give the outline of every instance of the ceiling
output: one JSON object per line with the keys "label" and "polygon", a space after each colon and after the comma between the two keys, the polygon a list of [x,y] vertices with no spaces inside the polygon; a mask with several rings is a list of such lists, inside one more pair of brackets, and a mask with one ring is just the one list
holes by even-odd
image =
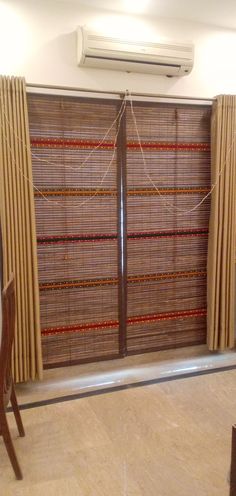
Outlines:
{"label": "ceiling", "polygon": [[86,7],[126,14],[136,14],[155,17],[165,17],[205,23],[232,29],[236,29],[236,0],[68,0],[71,2],[82,5]]}

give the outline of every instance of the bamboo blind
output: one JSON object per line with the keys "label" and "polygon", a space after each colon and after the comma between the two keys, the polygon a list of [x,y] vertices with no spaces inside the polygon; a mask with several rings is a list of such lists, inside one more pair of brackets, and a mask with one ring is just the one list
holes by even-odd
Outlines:
{"label": "bamboo blind", "polygon": [[[48,366],[117,355],[119,351],[118,309],[117,248],[117,179],[116,154],[109,170],[108,167],[112,157],[114,139],[118,126],[114,126],[104,142],[96,149],[117,115],[117,102],[59,96],[28,94],[28,100],[34,183],[44,196],[35,191],[40,292],[41,320],[44,364]],[[98,188],[105,173],[106,175],[102,188]]]}
{"label": "bamboo blind", "polygon": [[[127,183],[128,277],[127,353],[134,353],[142,351],[204,343],[206,339],[206,269],[208,229],[210,201],[205,201],[200,208],[189,214],[178,215],[177,209],[189,210],[195,206],[209,190],[210,184],[210,119],[211,111],[209,107],[188,105],[136,103],[134,109],[146,164],[144,166],[131,111],[127,110]],[[147,175],[160,190],[160,197]]]}
{"label": "bamboo blind", "polygon": [[[210,125],[211,109],[207,106],[144,103],[138,102],[133,104],[146,164],[144,165],[130,107],[127,105],[125,121],[126,136],[120,134],[113,163],[107,172],[112,155],[117,123],[102,143],[105,133],[117,116],[119,105],[115,101],[31,94],[28,99],[34,182],[43,195],[35,190],[42,332],[44,364],[50,366],[111,357],[123,352],[132,353],[179,346],[204,343],[206,339],[206,262],[210,203],[209,199],[190,214],[178,215],[177,209],[189,210],[195,206],[210,189]],[[121,262],[118,241],[122,237],[118,230],[119,182],[125,180],[120,172],[126,151],[127,187],[120,185],[126,193],[127,207],[120,218],[127,219],[127,277],[120,275]],[[126,301],[121,302],[119,295],[127,286],[127,321],[123,326]],[[147,172],[161,192],[160,196],[148,177]],[[103,174],[107,174],[104,183],[100,185]]]}

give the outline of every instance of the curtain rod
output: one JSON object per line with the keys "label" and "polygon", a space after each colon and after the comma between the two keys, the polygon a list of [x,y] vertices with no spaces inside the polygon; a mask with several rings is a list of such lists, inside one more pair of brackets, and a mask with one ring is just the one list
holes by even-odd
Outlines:
{"label": "curtain rod", "polygon": [[[51,85],[39,84],[30,83],[26,83],[26,88],[45,89],[64,90],[69,91],[73,91],[91,93],[109,94],[118,96],[123,97],[126,95],[128,90],[119,92],[120,91],[113,91],[99,90],[82,88],[66,86]],[[176,95],[157,94],[140,92],[131,92],[131,96],[142,97],[156,98],[175,99],[185,100],[202,101],[207,101],[212,102],[216,99],[214,98],[192,97]]]}

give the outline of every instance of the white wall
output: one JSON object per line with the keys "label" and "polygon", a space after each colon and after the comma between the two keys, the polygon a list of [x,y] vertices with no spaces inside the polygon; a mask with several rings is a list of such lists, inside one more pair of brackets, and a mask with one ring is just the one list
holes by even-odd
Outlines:
{"label": "white wall", "polygon": [[[63,85],[88,88],[121,91],[125,90],[190,96],[209,97],[222,93],[236,93],[236,65],[235,61],[236,43],[236,31],[213,27],[205,24],[194,23],[163,19],[156,20],[145,18],[122,16],[102,11],[96,11],[78,6],[78,2],[54,0],[0,0],[0,74],[17,75],[25,76],[27,82]],[[147,38],[159,36],[177,41],[192,41],[195,45],[195,62],[193,72],[187,77],[169,79],[165,77],[140,74],[130,74],[114,71],[87,69],[77,67],[76,53],[76,26],[85,24],[104,30],[122,29],[124,33],[137,33],[137,36]]]}
{"label": "white wall", "polygon": [[[220,93],[236,93],[236,65],[233,55],[236,51],[236,31],[217,28],[202,24],[163,19],[154,20],[147,18],[122,16],[102,11],[96,11],[79,6],[77,2],[54,0],[0,0],[0,74],[23,75],[28,82],[54,84],[99,89],[123,91],[125,90],[193,96],[211,97]],[[139,37],[152,37],[159,36],[177,41],[193,41],[196,47],[194,69],[190,75],[182,78],[174,78],[170,79],[160,76],[81,68],[77,67],[76,52],[76,26],[86,24],[92,27],[96,26],[102,30],[122,29],[124,33],[138,33]]]}

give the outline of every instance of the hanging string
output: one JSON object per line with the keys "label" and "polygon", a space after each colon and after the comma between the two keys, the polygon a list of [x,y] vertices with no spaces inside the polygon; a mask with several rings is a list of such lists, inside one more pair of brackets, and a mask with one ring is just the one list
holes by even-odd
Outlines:
{"label": "hanging string", "polygon": [[165,208],[170,212],[175,212],[180,215],[189,214],[193,212],[199,208],[208,198],[213,192],[215,188],[218,184],[221,176],[226,166],[229,157],[235,142],[235,136],[236,132],[234,133],[234,137],[230,146],[226,154],[225,161],[224,161],[220,170],[217,176],[215,183],[212,184],[209,192],[202,198],[200,202],[195,205],[195,206],[188,210],[177,207],[173,205],[173,203],[167,201],[162,194],[160,189],[155,183],[150,175],[149,171],[148,171],[145,157],[138,128],[137,122],[133,106],[133,103],[131,93],[127,89],[126,93],[129,98],[130,105],[131,109],[131,112],[134,124],[140,150],[142,157],[144,167],[144,171],[146,176],[158,194],[160,196]]}
{"label": "hanging string", "polygon": [[[118,120],[117,131],[114,138],[113,147],[113,151],[111,159],[105,172],[97,188],[93,194],[84,201],[79,203],[73,202],[72,207],[81,207],[94,198],[99,192],[109,172],[113,162],[116,151],[117,140],[120,128],[121,121],[126,108],[126,98],[124,98],[120,109],[115,119],[109,129],[106,133],[106,136],[111,129]],[[44,194],[33,182],[29,177],[25,175],[22,169],[16,162],[13,151],[10,145],[8,143],[6,138],[5,142],[11,154],[12,161],[15,166],[20,172],[26,181],[27,181],[31,184],[35,191],[37,191],[41,197],[49,203],[53,203],[55,205],[61,206],[63,202],[59,202],[53,199],[50,199],[44,195]],[[15,132],[9,121],[5,111],[4,112],[4,107],[2,104],[2,110],[7,122],[9,126],[13,131],[15,136],[18,140],[22,142],[29,154],[31,151],[19,136]],[[90,152],[89,157],[105,140],[104,136],[99,145],[98,145]],[[0,126],[4,133],[4,128],[1,122]],[[83,166],[88,160],[87,156],[85,160],[82,165]],[[76,170],[81,169],[81,166],[75,169]]]}
{"label": "hanging string", "polygon": [[[94,147],[82,163],[77,167],[73,167],[68,164],[57,164],[60,166],[75,171],[82,169],[86,164],[92,155],[103,143],[118,120],[117,129],[113,144],[113,151],[111,159],[105,172],[98,186],[93,195],[92,195],[84,201],[79,203],[73,203],[73,207],[82,206],[94,198],[99,192],[109,172],[113,162],[116,150],[116,145],[120,127],[121,120],[125,111],[127,102],[127,96],[129,99],[131,112],[142,158],[145,174],[149,181],[157,192],[161,199],[164,205],[164,208],[170,212],[175,212],[180,215],[189,214],[200,208],[203,203],[209,198],[218,184],[221,176],[223,173],[236,139],[235,132],[231,145],[227,151],[225,159],[217,176],[215,183],[212,184],[209,191],[195,206],[188,210],[175,206],[164,197],[161,191],[152,178],[148,170],[136,118],[133,106],[132,95],[127,89],[126,94],[122,102],[122,104],[116,117],[96,147]],[[45,200],[50,203],[61,206],[63,202],[58,202],[45,196],[43,192],[36,186],[30,178],[26,176],[20,166],[16,163],[12,149],[6,139],[6,144],[11,154],[12,160],[15,166],[26,180],[30,183],[36,192]],[[21,142],[27,151],[29,153],[37,160],[46,164],[53,165],[50,161],[40,158],[36,154],[31,152],[31,150],[16,133],[8,118],[4,108],[4,104],[0,95],[1,104],[2,108],[1,109],[7,123],[17,140]],[[0,127],[4,131],[3,123],[0,123]]]}
{"label": "hanging string", "polygon": [[[73,167],[68,164],[62,163],[64,164],[56,164],[58,165],[64,167],[62,168],[67,168],[74,171],[77,171],[83,168],[86,164],[95,151],[100,148],[111,131],[114,126],[117,122],[123,110],[124,106],[125,104],[126,106],[126,99],[124,98],[122,102],[122,104],[116,117],[109,128],[108,129],[103,137],[100,141],[90,152],[85,159],[79,166],[75,167]],[[51,162],[46,159],[44,159],[40,157],[36,154],[31,151],[31,153],[32,157],[41,162],[43,162],[50,165],[54,165]]]}
{"label": "hanging string", "polygon": [[[91,151],[80,165],[76,167],[73,167],[68,164],[62,163],[64,164],[57,163],[57,166],[60,166],[64,168],[67,168],[73,171],[77,171],[83,168],[88,161],[92,154],[98,149],[99,149],[111,131],[114,126],[117,122],[121,114],[126,103],[126,97],[123,98],[122,104],[117,115],[103,137],[95,147]],[[40,157],[32,151],[18,135],[13,127],[10,122],[8,118],[4,108],[4,104],[2,101],[1,93],[0,98],[2,108],[2,112],[4,116],[9,127],[17,140],[22,143],[27,152],[31,153],[31,156],[37,160],[41,163],[44,163],[54,167],[54,164],[48,160]],[[0,127],[3,129],[2,124]]]}
{"label": "hanging string", "polygon": [[[93,195],[86,199],[85,201],[78,204],[76,205],[80,207],[83,206],[94,198],[99,192],[103,183],[104,183],[106,177],[110,169],[114,159],[116,151],[117,138],[118,138],[121,123],[126,107],[126,99],[123,100],[124,105],[122,104],[123,106],[122,111],[119,117],[118,123],[117,130],[114,141],[113,146],[113,151],[111,159],[109,163],[106,171],[100,183],[98,188],[96,190]],[[76,206],[73,202],[73,207]]]}

